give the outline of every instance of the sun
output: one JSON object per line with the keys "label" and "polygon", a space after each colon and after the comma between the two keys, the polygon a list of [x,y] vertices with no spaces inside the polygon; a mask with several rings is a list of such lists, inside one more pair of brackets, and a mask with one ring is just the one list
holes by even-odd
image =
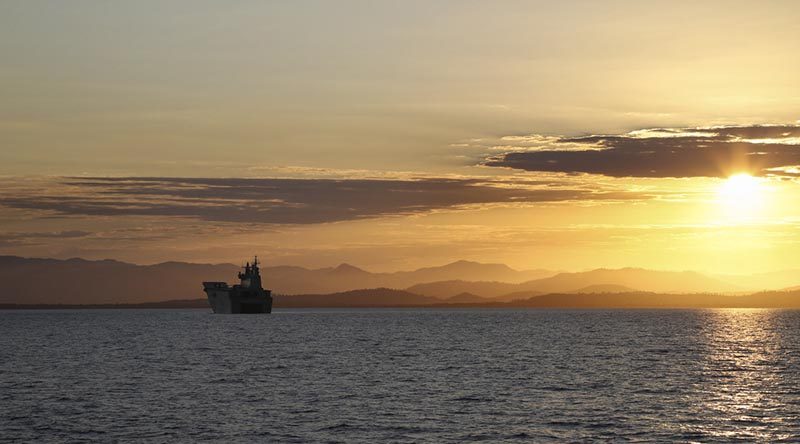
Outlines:
{"label": "sun", "polygon": [[717,191],[718,202],[731,212],[739,217],[746,216],[752,216],[754,212],[762,206],[764,197],[762,180],[745,173],[737,174],[731,176],[720,185]]}

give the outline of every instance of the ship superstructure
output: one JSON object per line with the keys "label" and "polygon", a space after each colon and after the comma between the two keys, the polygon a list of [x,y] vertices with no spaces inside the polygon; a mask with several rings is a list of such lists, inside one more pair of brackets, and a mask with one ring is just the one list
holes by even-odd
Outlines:
{"label": "ship superstructure", "polygon": [[244,271],[239,273],[240,284],[230,286],[224,282],[203,282],[204,290],[214,313],[271,313],[273,299],[270,290],[265,290],[262,285],[258,259],[256,255],[252,264],[248,263],[243,267]]}

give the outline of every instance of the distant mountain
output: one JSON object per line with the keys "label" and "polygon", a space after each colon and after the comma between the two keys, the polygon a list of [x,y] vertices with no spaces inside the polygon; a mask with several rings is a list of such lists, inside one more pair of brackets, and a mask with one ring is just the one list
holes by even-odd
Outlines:
{"label": "distant mountain", "polygon": [[446,299],[443,302],[450,304],[455,303],[466,303],[470,304],[475,303],[483,303],[490,302],[490,299],[479,296],[470,293],[461,293]]}
{"label": "distant mountain", "polygon": [[635,289],[621,285],[611,284],[594,284],[575,290],[574,290],[569,293],[595,293],[599,294],[610,293],[632,293],[637,291]]}
{"label": "distant mountain", "polygon": [[[506,302],[494,301],[480,302],[471,294],[444,300],[416,295],[401,290],[379,289],[366,289],[332,294],[285,296],[276,296],[275,308],[370,307],[421,307],[522,308],[599,309],[634,308],[800,308],[800,291],[786,292],[773,291],[734,296],[704,293],[684,294],[644,292],[610,293],[554,293]],[[0,309],[125,308],[200,308],[210,312],[206,299],[195,299],[131,304],[99,304],[77,305],[31,304],[0,304]]]}
{"label": "distant mountain", "polygon": [[512,302],[508,306],[539,308],[800,308],[800,292],[763,292],[740,296],[732,296],[706,293],[684,294],[675,294],[640,292],[630,292],[632,293],[576,294],[553,293]]}
{"label": "distant mountain", "polygon": [[543,293],[534,291],[518,291],[514,292],[508,293],[501,296],[493,299],[494,300],[506,302],[510,302],[518,300],[530,298],[543,295]]}
{"label": "distant mountain", "polygon": [[470,261],[461,260],[443,266],[422,268],[411,272],[402,272],[390,273],[395,277],[420,283],[451,280],[496,281],[500,282],[517,283],[552,276],[557,273],[551,270],[537,269],[519,271],[511,268],[504,264],[479,263]]}
{"label": "distant mountain", "polygon": [[649,270],[634,268],[624,268],[622,269],[599,269],[585,272],[571,273],[561,273],[551,277],[514,284],[495,282],[442,281],[413,286],[407,289],[415,293],[442,298],[446,298],[460,293],[467,292],[480,296],[508,300],[512,300],[530,293],[541,294],[549,293],[608,292],[630,291],[635,288],[644,291],[672,293],[719,292],[732,292],[742,290],[732,284],[691,271],[678,272]]}
{"label": "distant mountain", "polygon": [[[452,297],[460,303],[480,303],[479,297],[501,302],[528,298],[549,293],[630,293],[634,288],[643,292],[670,293],[693,293],[706,292],[723,293],[742,292],[740,288],[728,282],[693,272],[669,272],[633,268],[615,269],[601,269],[576,273],[564,273],[515,283],[495,280],[501,278],[518,280],[524,277],[546,274],[543,270],[517,271],[501,264],[482,264],[465,261],[459,261],[447,265],[393,273],[373,273],[348,264],[312,270],[293,266],[262,267],[265,286],[277,294],[319,295],[324,294],[339,294],[367,288],[396,288],[417,305],[440,302]],[[0,256],[0,303],[59,304],[91,304],[144,303],[168,300],[203,298],[202,281],[235,281],[239,267],[231,264],[198,264],[171,262],[144,266],[109,260],[90,261],[81,259],[58,260],[52,259],[32,259],[10,256]],[[395,301],[385,289],[380,297]],[[432,283],[429,279],[447,278]]]}
{"label": "distant mountain", "polygon": [[[235,282],[239,267],[231,264],[199,264],[172,262],[143,266],[111,260],[92,261],[81,259],[56,260],[0,256],[0,278],[3,285],[0,291],[0,303],[46,303],[69,304],[141,303],[175,299],[188,299],[203,297],[201,281]],[[369,288],[405,288],[434,280],[467,279],[507,279],[511,282],[520,282],[536,277],[548,276],[554,273],[543,270],[518,271],[501,264],[483,264],[466,261],[459,261],[447,265],[392,273],[373,273],[348,264],[313,270],[295,266],[262,267],[264,285],[278,294],[324,294]]]}
{"label": "distant mountain", "polygon": [[279,307],[387,307],[412,305],[416,306],[443,303],[440,299],[417,295],[406,291],[381,288],[349,291],[331,294],[305,295],[281,295],[275,297],[274,306]]}
{"label": "distant mountain", "polygon": [[92,261],[80,259],[59,260],[51,259],[31,259],[9,256],[0,256],[0,303],[63,304],[141,303],[180,299],[193,299],[204,296],[201,281],[230,280],[236,276],[239,267],[230,264],[214,265],[169,262],[155,265],[143,266],[110,260]]}
{"label": "distant mountain", "polygon": [[[610,284],[595,284],[566,292],[572,294],[602,294],[625,293],[630,293],[637,292],[637,290],[622,285]],[[507,301],[513,301],[531,298],[543,295],[544,293],[537,291],[532,291],[528,290],[509,293],[494,299],[494,300]]]}
{"label": "distant mountain", "polygon": [[544,270],[532,270],[518,271],[502,264],[484,264],[466,261],[458,261],[444,266],[422,268],[417,270],[388,273],[372,273],[348,264],[342,264],[334,268],[324,268],[311,270],[299,267],[267,267],[263,269],[265,280],[274,291],[284,294],[313,294],[345,291],[362,288],[407,288],[421,283],[464,279],[486,281],[495,281],[516,283],[554,275],[555,272]]}
{"label": "distant mountain", "polygon": [[[334,276],[345,277],[349,279],[356,278],[368,278],[373,275],[373,274],[357,267],[347,264],[343,263],[334,268],[329,271],[326,268],[325,270],[328,275]],[[305,271],[311,271],[310,269]],[[269,268],[266,269],[269,271]]]}
{"label": "distant mountain", "polygon": [[620,269],[598,269],[586,272],[570,273],[562,273],[552,277],[528,282],[519,285],[521,290],[531,290],[545,293],[558,292],[572,292],[578,289],[590,286],[610,284],[638,289],[644,291],[674,293],[714,292],[726,292],[742,290],[736,286],[692,271],[675,272],[671,271],[659,271],[636,268],[624,268]]}
{"label": "distant mountain", "polygon": [[191,308],[212,311],[206,298],[202,299],[172,300],[153,302],[113,304],[0,304],[0,309],[182,309]]}
{"label": "distant mountain", "polygon": [[732,275],[720,274],[711,276],[722,281],[728,282],[746,290],[755,291],[772,290],[788,288],[800,287],[800,270],[784,270],[775,272],[759,273],[745,275]]}
{"label": "distant mountain", "polygon": [[434,297],[445,299],[461,294],[467,293],[489,298],[497,298],[513,291],[520,285],[510,283],[487,281],[476,282],[460,280],[449,280],[415,285],[407,288],[408,291],[419,294]]}

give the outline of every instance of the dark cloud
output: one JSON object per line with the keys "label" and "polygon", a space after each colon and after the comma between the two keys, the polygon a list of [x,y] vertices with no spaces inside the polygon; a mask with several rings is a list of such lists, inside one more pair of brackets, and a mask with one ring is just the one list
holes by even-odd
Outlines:
{"label": "dark cloud", "polygon": [[158,216],[183,217],[214,221],[281,224],[312,224],[393,215],[402,215],[476,204],[543,203],[573,201],[646,199],[653,196],[636,192],[591,190],[578,187],[565,188],[563,182],[507,182],[470,179],[368,180],[295,179],[107,178],[74,178],[63,180],[58,186],[43,193],[31,192],[21,195],[0,195],[0,205],[20,209],[43,210],[65,215],[106,216]]}
{"label": "dark cloud", "polygon": [[[529,171],[597,174],[615,177],[725,177],[732,174],[745,172],[755,175],[791,175],[781,170],[800,164],[800,125],[772,125],[768,126],[735,126],[706,128],[652,129],[637,131],[622,135],[600,135],[572,138],[564,138],[546,147],[531,151],[509,152],[489,158],[484,165],[496,167],[505,167]],[[576,145],[585,145],[585,149],[575,149]],[[562,144],[571,149],[560,149]]]}
{"label": "dark cloud", "polygon": [[0,247],[28,245],[34,245],[43,243],[49,240],[56,239],[83,238],[91,235],[92,232],[73,230],[68,231],[46,232],[9,232],[0,234]]}

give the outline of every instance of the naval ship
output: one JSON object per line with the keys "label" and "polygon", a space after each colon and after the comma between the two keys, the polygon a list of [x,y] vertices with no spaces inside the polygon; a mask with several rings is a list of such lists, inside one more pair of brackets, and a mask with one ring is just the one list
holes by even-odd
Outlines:
{"label": "naval ship", "polygon": [[270,290],[263,289],[261,279],[257,255],[252,264],[248,263],[243,267],[245,271],[237,273],[241,283],[230,286],[224,282],[203,282],[204,289],[214,313],[236,314],[241,313],[271,313],[273,300]]}

